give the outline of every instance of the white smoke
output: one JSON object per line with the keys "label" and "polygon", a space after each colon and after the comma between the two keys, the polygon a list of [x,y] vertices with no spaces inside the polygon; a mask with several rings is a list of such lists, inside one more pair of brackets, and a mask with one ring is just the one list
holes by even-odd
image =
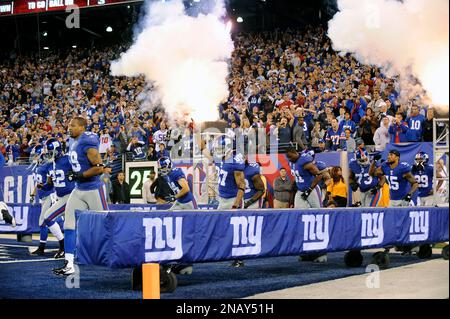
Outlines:
{"label": "white smoke", "polygon": [[[196,17],[187,16],[182,0],[175,0],[163,3],[160,1],[147,3],[148,7],[147,13],[140,25],[143,29],[137,36],[132,46],[118,60],[111,62],[111,71],[112,75],[136,76],[144,73],[147,82],[152,84],[157,91],[152,94],[143,94],[144,100],[150,99],[152,95],[158,97],[169,115],[172,119],[185,118],[191,118],[199,122],[217,120],[218,114],[217,105],[228,97],[228,86],[226,80],[228,73],[228,63],[234,48],[230,33],[230,29],[221,21],[221,17],[225,12],[223,0],[217,0],[209,15],[200,14]],[[152,105],[155,101],[141,101],[143,105]]]}
{"label": "white smoke", "polygon": [[346,53],[352,53],[360,62],[381,67],[388,76],[399,75],[401,87],[403,97],[410,98],[415,94],[421,94],[411,77],[415,77],[426,92],[426,96],[420,96],[422,101],[428,101],[448,113],[449,93],[449,0],[403,0],[402,2],[395,0],[338,0],[339,11],[329,23],[328,37],[332,40],[333,49]]}

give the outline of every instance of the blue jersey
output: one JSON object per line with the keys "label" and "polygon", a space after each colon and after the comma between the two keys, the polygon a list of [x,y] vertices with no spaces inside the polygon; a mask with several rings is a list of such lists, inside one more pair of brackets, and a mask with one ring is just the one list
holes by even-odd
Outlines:
{"label": "blue jersey", "polygon": [[[99,142],[99,138],[96,134],[89,132],[85,132],[76,139],[71,139],[69,149],[69,157],[72,168],[73,171],[82,173],[93,167],[87,156],[88,149],[93,148],[98,150],[100,141]],[[100,176],[98,175],[90,178],[83,182],[76,182],[76,188],[83,190],[90,190],[99,189],[101,186]]]}
{"label": "blue jersey", "polygon": [[290,163],[291,173],[295,179],[296,183],[297,189],[301,191],[304,191],[310,187],[314,179],[314,175],[311,174],[309,170],[304,169],[304,165],[313,162],[313,158],[309,155],[303,152],[295,163]]}
{"label": "blue jersey", "polygon": [[[52,163],[47,163],[37,166],[33,173],[33,178],[35,183],[38,184],[46,184],[47,180],[47,177],[50,176],[51,164]],[[53,186],[50,190],[37,189],[37,194],[39,198],[39,199],[43,199],[47,197],[54,192]]]}
{"label": "blue jersey", "polygon": [[[181,185],[179,184],[179,180],[184,179],[186,179],[185,175],[181,169],[179,168],[174,168],[165,178],[170,187],[175,195],[179,193],[182,189]],[[194,197],[191,191],[190,191],[182,197],[177,199],[177,201],[184,204],[193,201]]]}
{"label": "blue jersey", "polygon": [[418,196],[421,197],[425,197],[430,196],[430,192],[432,191],[433,187],[433,176],[434,170],[433,165],[427,164],[425,166],[424,164],[424,169],[420,169],[416,166],[414,165],[411,172],[415,178],[419,185],[418,192]]}
{"label": "blue jersey", "polygon": [[420,115],[409,117],[406,121],[408,125],[409,129],[406,133],[406,138],[408,142],[420,142],[422,139],[423,123],[424,123],[426,119],[425,118],[422,114],[418,114]]}
{"label": "blue jersey", "polygon": [[331,141],[331,145],[330,150],[335,151],[339,148],[341,139],[345,138],[345,135],[340,127],[337,131],[335,131],[331,128],[327,129],[326,138],[327,141]]}
{"label": "blue jersey", "polygon": [[348,129],[350,130],[352,134],[356,131],[356,125],[354,121],[350,120],[343,120],[339,123],[339,127],[344,133],[346,129]]}
{"label": "blue jersey", "polygon": [[349,167],[351,171],[352,172],[353,172],[356,178],[356,182],[362,192],[365,192],[375,187],[379,182],[378,178],[377,177],[373,177],[369,175],[370,165],[366,166],[362,166],[358,163],[356,159],[351,159],[349,163]]}
{"label": "blue jersey", "polygon": [[250,164],[246,165],[244,171],[246,187],[245,190],[244,199],[247,200],[251,199],[255,194],[257,191],[255,188],[253,181],[253,177],[260,174],[260,165],[256,163],[248,163]]}
{"label": "blue jersey", "polygon": [[68,181],[67,176],[68,171],[73,170],[67,154],[63,156],[55,159],[51,166],[50,175],[52,179],[55,190],[58,197],[62,197],[68,194],[70,194],[75,187],[75,182]]}
{"label": "blue jersey", "polygon": [[391,169],[388,163],[384,162],[381,166],[381,168],[386,178],[389,185],[390,195],[390,200],[402,200],[407,194],[410,190],[411,186],[408,180],[402,176],[405,174],[411,172],[411,167],[408,163],[404,162],[399,163],[394,169]]}
{"label": "blue jersey", "polygon": [[219,196],[223,198],[233,198],[237,197],[238,187],[235,180],[234,173],[236,171],[244,171],[245,167],[243,156],[239,154],[233,157],[232,161],[224,161],[220,164],[219,175],[219,180],[218,178],[219,186],[218,190],[219,192]]}

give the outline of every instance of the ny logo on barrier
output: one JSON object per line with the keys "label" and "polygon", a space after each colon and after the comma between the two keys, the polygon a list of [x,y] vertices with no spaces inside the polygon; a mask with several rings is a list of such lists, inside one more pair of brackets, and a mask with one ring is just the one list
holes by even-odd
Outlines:
{"label": "ny logo on barrier", "polygon": [[329,239],[329,214],[321,214],[319,215],[302,215],[302,221],[304,224],[304,238],[303,249],[304,251],[319,250],[325,249],[328,247]]}
{"label": "ny logo on barrier", "polygon": [[145,261],[148,262],[154,261],[173,260],[179,259],[183,256],[182,243],[182,217],[166,217],[162,218],[143,218],[143,225],[145,228]]}
{"label": "ny logo on barrier", "polygon": [[233,225],[233,239],[232,256],[256,255],[261,252],[261,238],[263,219],[265,217],[259,216],[248,216],[250,217],[242,216],[237,216],[235,217],[231,217],[230,224]]}
{"label": "ny logo on barrier", "polygon": [[410,229],[409,233],[410,237],[410,241],[424,241],[428,239],[429,233],[429,211],[411,211],[409,214],[411,221]]}
{"label": "ny logo on barrier", "polygon": [[24,207],[18,206],[16,206],[12,207],[8,206],[9,213],[13,216],[14,216],[16,222],[16,226],[14,229],[11,225],[7,224],[3,221],[0,222],[0,232],[4,232],[15,231],[13,232],[25,231],[27,230],[28,224],[29,207],[23,206]]}
{"label": "ny logo on barrier", "polygon": [[382,243],[384,238],[384,230],[383,225],[384,213],[363,213],[361,216],[362,220],[361,237],[361,245],[364,246],[377,245]]}

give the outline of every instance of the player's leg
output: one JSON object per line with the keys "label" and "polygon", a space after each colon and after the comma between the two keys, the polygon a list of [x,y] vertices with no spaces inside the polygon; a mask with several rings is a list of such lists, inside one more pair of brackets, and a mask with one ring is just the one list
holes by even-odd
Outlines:
{"label": "player's leg", "polygon": [[406,203],[402,200],[392,200],[391,198],[390,203],[390,207],[402,207],[406,206],[403,204]]}
{"label": "player's leg", "polygon": [[321,190],[317,185],[310,194],[307,199],[307,201],[309,205],[310,208],[321,208],[322,206],[322,194]]}
{"label": "player's leg", "polygon": [[88,207],[87,203],[82,199],[84,191],[81,191],[75,188],[71,193],[66,204],[65,212],[64,231],[64,239],[65,261],[63,266],[59,268],[53,269],[54,273],[60,275],[68,275],[74,273],[74,268],[73,264],[76,241],[75,225],[76,227],[75,212],[77,210],[86,210]]}
{"label": "player's leg", "polygon": [[41,212],[39,217],[40,235],[40,241],[39,246],[36,250],[31,253],[31,255],[37,256],[38,255],[44,255],[45,248],[48,236],[48,228],[45,223],[45,212],[50,208],[52,201],[51,196],[47,196],[46,198],[42,199],[41,204]]}
{"label": "player's leg", "polygon": [[262,198],[259,199],[259,200],[255,202],[246,209],[261,209],[262,207]]}
{"label": "player's leg", "polygon": [[194,210],[196,209],[193,201],[192,201],[185,203],[181,203],[177,201],[168,209],[171,210]]}
{"label": "player's leg", "polygon": [[219,197],[219,204],[217,209],[220,210],[230,210],[234,204],[235,200],[235,198],[225,198]]}
{"label": "player's leg", "polygon": [[44,215],[45,219],[45,223],[50,231],[57,239],[59,243],[59,251],[55,254],[54,259],[64,258],[64,236],[59,225],[56,220],[64,214],[67,202],[70,195],[69,193],[68,195],[58,198],[57,202],[46,211]]}
{"label": "player's leg", "polygon": [[305,209],[310,208],[309,203],[302,198],[301,196],[302,192],[298,191],[297,191],[295,196],[294,203],[294,207],[300,209]]}
{"label": "player's leg", "polygon": [[381,191],[379,191],[375,194],[373,194],[369,191],[368,191],[364,193],[363,198],[364,198],[363,207],[378,207],[379,204],[382,196]]}
{"label": "player's leg", "polygon": [[435,199],[433,195],[429,195],[431,196],[423,197],[419,198],[420,204],[420,206],[435,206],[436,204]]}

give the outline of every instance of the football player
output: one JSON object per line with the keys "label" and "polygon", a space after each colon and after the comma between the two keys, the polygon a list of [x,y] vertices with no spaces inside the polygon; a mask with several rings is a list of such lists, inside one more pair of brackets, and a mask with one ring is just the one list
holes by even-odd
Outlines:
{"label": "football player", "polygon": [[435,202],[433,192],[433,180],[434,168],[432,164],[429,164],[429,156],[425,152],[421,151],[416,154],[415,158],[415,162],[412,168],[412,173],[416,180],[419,185],[418,194],[418,206],[434,206]]}

